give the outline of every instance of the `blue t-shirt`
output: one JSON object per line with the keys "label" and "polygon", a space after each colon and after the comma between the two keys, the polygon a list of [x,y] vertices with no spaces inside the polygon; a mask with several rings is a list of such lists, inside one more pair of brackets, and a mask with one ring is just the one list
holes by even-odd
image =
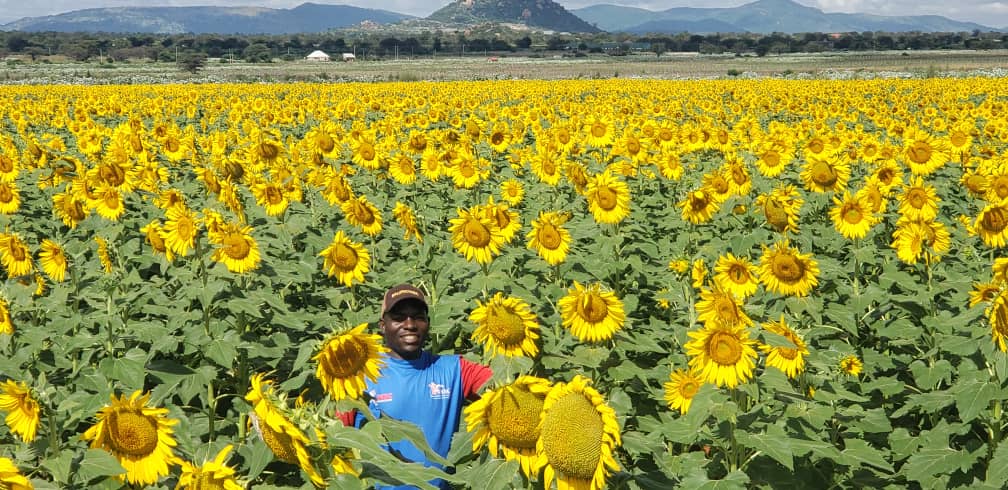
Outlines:
{"label": "blue t-shirt", "polygon": [[[464,402],[460,359],[458,355],[437,356],[425,350],[416,360],[405,360],[384,356],[385,367],[381,369],[378,380],[374,383],[368,382],[367,390],[371,398],[369,406],[374,418],[387,417],[413,423],[421,429],[431,448],[442,457],[446,457],[449,451],[453,434],[458,427]],[[428,460],[423,453],[407,440],[389,443],[389,448],[396,451],[408,460],[440,468],[440,464]],[[450,488],[446,481],[438,479],[430,483],[445,489]],[[355,424],[359,427],[365,418],[359,413]],[[413,488],[408,486],[400,487],[380,486],[376,488]]]}

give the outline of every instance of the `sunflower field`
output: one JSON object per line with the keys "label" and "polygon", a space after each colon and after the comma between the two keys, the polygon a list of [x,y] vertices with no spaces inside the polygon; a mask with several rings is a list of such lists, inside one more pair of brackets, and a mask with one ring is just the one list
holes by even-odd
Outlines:
{"label": "sunflower field", "polygon": [[[518,81],[424,83],[47,86],[0,87],[0,265],[0,488],[358,488],[446,479],[458,488],[704,488],[795,487],[1004,488],[1008,481],[1005,416],[1008,382],[1008,83],[996,78],[904,80]],[[383,347],[375,328],[384,289],[407,281],[426,291],[431,307],[430,350],[489,365],[495,373],[479,400],[468,405],[443,470],[400,461],[383,447],[404,438],[430,451],[417,427],[384,417],[357,429],[343,426],[340,413],[366,406],[365,380],[381,372]]]}

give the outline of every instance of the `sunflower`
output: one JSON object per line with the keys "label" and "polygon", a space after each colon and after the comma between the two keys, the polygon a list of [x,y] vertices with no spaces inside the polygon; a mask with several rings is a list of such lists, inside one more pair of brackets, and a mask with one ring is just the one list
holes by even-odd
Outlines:
{"label": "sunflower", "polygon": [[903,152],[904,162],[913,174],[920,176],[926,176],[936,171],[948,162],[950,158],[950,149],[948,143],[922,130],[909,130],[903,133]]}
{"label": "sunflower", "polygon": [[497,227],[500,231],[504,243],[510,243],[521,226],[519,215],[514,211],[510,210],[506,203],[494,203],[493,199],[491,196],[488,204],[484,205],[482,208],[487,218],[496,223]]}
{"label": "sunflower", "polygon": [[497,255],[501,254],[501,248],[505,241],[497,222],[486,217],[478,205],[467,210],[457,209],[459,217],[450,219],[449,231],[452,235],[452,240],[454,248],[466,257],[468,261],[475,261],[481,264],[488,264]]}
{"label": "sunflower", "polygon": [[6,334],[10,335],[14,333],[12,319],[7,301],[1,298],[0,299],[0,334]]}
{"label": "sunflower", "polygon": [[930,220],[935,218],[938,214],[938,204],[940,200],[934,186],[925,183],[921,177],[916,176],[909,185],[903,185],[903,191],[899,197],[899,211],[900,215],[912,220]]}
{"label": "sunflower", "polygon": [[693,398],[704,383],[704,379],[695,370],[680,369],[672,371],[669,376],[669,381],[663,383],[664,393],[664,400],[670,409],[678,409],[681,414],[686,414],[690,407]]}
{"label": "sunflower", "polygon": [[998,248],[1005,247],[1008,242],[1008,201],[1002,201],[998,203],[986,205],[980,212],[973,223],[973,229],[980,237],[987,246]]}
{"label": "sunflower", "polygon": [[194,213],[184,206],[173,206],[166,211],[166,221],[163,230],[163,237],[168,250],[177,255],[184,256],[188,254],[189,250],[195,248],[195,242],[198,231],[198,221]]}
{"label": "sunflower", "polygon": [[610,118],[597,114],[593,114],[588,116],[583,127],[585,135],[584,141],[589,145],[598,148],[600,148],[612,145],[614,141],[614,124]]}
{"label": "sunflower", "polygon": [[39,261],[44,272],[53,280],[57,282],[65,281],[65,277],[68,266],[68,259],[62,247],[54,241],[48,239],[44,239],[40,246],[39,257]]}
{"label": "sunflower", "polygon": [[557,304],[561,314],[563,326],[579,339],[591,342],[599,342],[611,339],[615,333],[623,327],[625,316],[623,304],[612,292],[603,290],[601,284],[597,283],[590,284],[586,287],[575,281],[573,287],[568,290],[568,294],[559,300]]}
{"label": "sunflower", "polygon": [[0,261],[6,269],[8,273],[8,278],[12,278],[27,275],[34,269],[31,253],[27,247],[17,234],[13,233],[0,234]]}
{"label": "sunflower", "polygon": [[863,363],[856,355],[848,355],[839,360],[839,366],[842,371],[851,376],[857,376],[863,370]]}
{"label": "sunflower", "polygon": [[5,457],[0,457],[0,488],[7,490],[32,490],[34,487],[30,480],[21,473],[11,460]]}
{"label": "sunflower", "polygon": [[820,193],[837,192],[846,188],[851,172],[851,166],[834,154],[828,155],[807,155],[807,161],[802,170],[800,176],[807,190]]}
{"label": "sunflower", "polygon": [[608,170],[606,171],[593,177],[585,190],[584,194],[588,201],[589,208],[596,222],[614,224],[619,222],[630,214],[630,192],[626,183],[620,180]]}
{"label": "sunflower", "polygon": [[743,304],[734,294],[716,285],[712,288],[701,288],[700,299],[696,304],[696,309],[698,313],[698,320],[703,322],[705,326],[713,328],[722,325],[731,327],[738,326],[749,326],[753,324],[752,320],[748,317],[742,308]]}
{"label": "sunflower", "polygon": [[0,181],[0,214],[5,214],[9,215],[15,213],[19,210],[21,202],[20,196],[20,192],[15,182],[4,182]]}
{"label": "sunflower", "polygon": [[470,313],[469,320],[477,325],[472,335],[475,341],[483,343],[486,350],[492,354],[501,354],[508,357],[520,356],[533,357],[539,352],[535,341],[539,338],[539,327],[537,319],[525,301],[511,296],[505,298],[502,293],[498,292],[485,304],[477,300],[478,307]]}
{"label": "sunflower", "polygon": [[702,289],[709,275],[709,272],[703,260],[698,258],[694,260],[690,268],[691,284],[693,288],[698,290]]}
{"label": "sunflower", "polygon": [[251,236],[252,226],[234,223],[227,223],[218,232],[207,235],[210,241],[220,246],[213,251],[212,259],[225,265],[229,271],[240,274],[254,270],[259,266],[261,258],[257,241]]}
{"label": "sunflower", "polygon": [[202,465],[197,466],[186,461],[181,462],[181,474],[174,490],[205,490],[209,489],[220,490],[241,490],[245,488],[235,479],[235,470],[226,464],[228,456],[234,446],[229,444],[219,451],[212,461],[205,461]]}
{"label": "sunflower", "polygon": [[524,188],[521,182],[515,179],[507,179],[501,183],[500,187],[501,193],[501,199],[505,201],[512,206],[516,206],[522,202],[524,195]]}
{"label": "sunflower", "polygon": [[290,200],[284,191],[284,187],[278,183],[272,182],[261,182],[250,186],[251,191],[256,200],[257,205],[263,207],[267,215],[272,216],[281,216],[289,206]]}
{"label": "sunflower", "polygon": [[370,255],[363,245],[353,241],[340,229],[335,235],[330,245],[318,255],[324,257],[323,269],[327,271],[329,277],[336,276],[339,281],[349,288],[355,282],[364,283],[364,274],[370,270]]}
{"label": "sunflower", "polygon": [[986,282],[988,283],[973,282],[973,288],[969,294],[969,305],[971,308],[983,303],[991,303],[1000,294],[1001,286],[996,282]]}
{"label": "sunflower", "polygon": [[810,355],[803,338],[788,326],[782,313],[780,320],[762,323],[763,330],[787,339],[788,343],[778,342],[774,345],[760,344],[760,348],[766,355],[765,361],[766,365],[778,368],[786,374],[790,379],[795,379],[805,368],[805,356]]}
{"label": "sunflower", "polygon": [[322,342],[319,352],[312,358],[317,364],[315,374],[328,394],[335,400],[341,400],[347,398],[358,399],[365,389],[367,380],[375,382],[384,363],[382,354],[389,351],[382,343],[382,335],[365,333],[368,323],[363,323],[352,329],[331,335]]}
{"label": "sunflower", "polygon": [[64,224],[72,229],[76,228],[77,224],[87,217],[89,211],[86,205],[86,201],[73,191],[58,193],[53,195],[53,207],[54,211]]}
{"label": "sunflower", "polygon": [[561,155],[555,153],[541,148],[531,160],[530,165],[532,171],[540,181],[551,186],[556,186],[559,182],[562,176],[561,167]]}
{"label": "sunflower", "polygon": [[570,249],[571,237],[570,232],[563,226],[569,218],[569,213],[552,212],[541,212],[538,218],[532,222],[532,230],[525,236],[528,240],[528,248],[533,249],[550,265],[558,265],[564,261]]}
{"label": "sunflower", "polygon": [[341,209],[350,224],[359,228],[366,234],[373,237],[378,235],[382,228],[382,222],[381,213],[375,205],[369,202],[365,195],[350,198],[341,204]]}
{"label": "sunflower", "polygon": [[98,245],[97,254],[104,270],[107,275],[113,271],[113,263],[109,253],[109,249],[107,240],[100,236],[95,236],[94,239]]}
{"label": "sunflower", "polygon": [[811,253],[803,254],[798,250],[790,246],[787,239],[770,247],[764,246],[763,254],[761,258],[759,272],[761,282],[765,285],[768,290],[785,295],[806,296],[818,283],[819,268]]}
{"label": "sunflower", "polygon": [[804,201],[794,185],[775,188],[770,194],[764,194],[757,197],[755,204],[762,212],[767,223],[775,230],[782,233],[792,232],[797,234],[799,213]]}
{"label": "sunflower", "polygon": [[715,273],[713,277],[715,284],[723,290],[727,291],[739,298],[743,299],[753,295],[757,290],[759,283],[757,268],[746,257],[736,257],[730,253],[720,256],[716,262],[714,268]]}
{"label": "sunflower", "polygon": [[619,470],[618,464],[613,457],[613,451],[622,444],[619,429],[614,410],[606,404],[599,392],[589,386],[590,380],[577,374],[569,383],[559,382],[551,388],[545,399],[539,425],[540,435],[536,448],[538,455],[536,466],[545,468],[543,483],[545,488],[550,488],[555,478],[559,489],[578,489],[597,490],[605,488],[605,480],[610,470]]}
{"label": "sunflower", "polygon": [[714,214],[720,207],[720,202],[709,192],[701,188],[688,193],[686,198],[677,204],[682,210],[682,218],[687,221],[694,224],[699,224],[707,222],[711,220]]}
{"label": "sunflower", "polygon": [[742,324],[734,326],[725,324],[713,326],[706,326],[696,331],[687,332],[691,340],[683,345],[689,358],[689,367],[706,382],[722,387],[734,388],[740,383],[748,381],[752,376],[755,365],[756,352],[753,346],[756,342],[750,338],[747,328]]}
{"label": "sunflower", "polygon": [[40,411],[38,403],[25,383],[8,380],[0,384],[0,411],[7,412],[5,422],[12,433],[18,436],[25,442],[32,442],[35,438],[40,418]]}
{"label": "sunflower", "polygon": [[418,229],[415,215],[410,207],[401,202],[397,201],[393,210],[393,215],[396,220],[404,231],[403,239],[409,240],[411,236],[415,237],[418,242],[424,241]]}
{"label": "sunflower", "polygon": [[400,153],[390,158],[389,169],[389,175],[397,182],[402,185],[408,185],[412,184],[416,181],[418,173],[416,168],[416,164],[411,155],[407,153]]}
{"label": "sunflower", "polygon": [[951,247],[951,239],[949,233],[941,222],[934,220],[911,220],[904,218],[900,218],[893,233],[892,247],[896,249],[898,258],[905,263],[913,264],[922,258],[927,263],[937,262]]}
{"label": "sunflower", "polygon": [[179,420],[166,418],[169,409],[148,407],[147,403],[150,397],[150,393],[143,395],[138,389],[128,398],[111,395],[111,403],[100,410],[96,416],[98,421],[82,435],[82,439],[91,441],[90,447],[103,449],[111,453],[119,462],[126,471],[120,478],[133,485],[152,485],[161,477],[166,476],[169,472],[169,465],[177,462],[172,449],[177,444],[173,437],[173,427]]}
{"label": "sunflower", "polygon": [[529,480],[537,475],[540,469],[536,447],[540,434],[540,418],[545,399],[551,388],[549,380],[523,374],[510,384],[482,394],[480,398],[466,407],[464,411],[467,431],[473,433],[473,451],[475,452],[486,446],[493,457],[503,457],[507,460],[518,460],[523,472]]}
{"label": "sunflower", "polygon": [[300,466],[303,471],[308,474],[312,482],[317,487],[323,486],[323,478],[314,467],[308,452],[310,441],[301,429],[292,423],[284,412],[287,408],[284,399],[275,397],[271,380],[263,380],[264,373],[257,373],[251,377],[251,388],[244,398],[252,405],[253,411],[250,415],[250,420],[260,437],[278,459],[284,462]]}
{"label": "sunflower", "polygon": [[863,201],[868,212],[874,213],[877,217],[882,215],[886,210],[890,193],[884,189],[882,185],[877,182],[874,178],[869,177],[866,181],[863,187],[856,192],[855,197]]}
{"label": "sunflower", "polygon": [[170,262],[174,257],[173,252],[167,246],[165,239],[165,233],[159,220],[155,220],[140,228],[141,233],[144,233],[146,242],[150,245],[155,254],[159,253],[165,255]]}
{"label": "sunflower", "polygon": [[830,209],[829,214],[837,231],[847,239],[857,239],[864,238],[873,225],[878,222],[878,218],[871,212],[869,203],[844,190],[843,198],[833,196],[834,207]]}
{"label": "sunflower", "polygon": [[458,152],[458,157],[454,159],[448,171],[456,188],[467,189],[472,189],[484,179],[488,176],[491,164],[485,159],[472,154],[468,151]]}
{"label": "sunflower", "polygon": [[776,177],[786,170],[793,156],[793,151],[789,151],[788,147],[780,142],[772,141],[767,141],[760,146],[756,152],[757,159],[755,163],[758,171],[763,175],[770,178]]}

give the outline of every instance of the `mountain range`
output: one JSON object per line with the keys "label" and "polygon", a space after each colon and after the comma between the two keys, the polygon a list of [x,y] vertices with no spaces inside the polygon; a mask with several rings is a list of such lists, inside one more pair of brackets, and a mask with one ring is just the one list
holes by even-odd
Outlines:
{"label": "mountain range", "polygon": [[[589,33],[603,31],[637,34],[656,33],[730,33],[877,32],[933,32],[1008,31],[974,23],[956,21],[940,16],[886,16],[844,13],[829,13],[788,0],[758,0],[741,6],[728,8],[673,8],[660,11],[606,4],[595,5],[569,11],[551,0],[454,0],[425,19],[430,25],[462,26],[490,22],[520,24],[545,31]],[[290,34],[305,32],[319,32],[363,26],[378,28],[419,20],[413,16],[382,10],[330,4],[305,3],[290,9],[279,9],[260,7],[117,7],[82,9],[50,16],[28,17],[0,26],[0,30],[13,31],[106,32],[148,33]]]}

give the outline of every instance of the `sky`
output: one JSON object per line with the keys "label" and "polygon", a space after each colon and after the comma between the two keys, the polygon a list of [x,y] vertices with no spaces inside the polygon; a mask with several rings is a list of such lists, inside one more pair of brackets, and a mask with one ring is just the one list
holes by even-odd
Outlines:
{"label": "sky", "polygon": [[[960,21],[974,22],[985,26],[999,28],[1008,27],[1008,0],[884,0],[795,0],[799,3],[828,12],[861,13],[884,15],[938,15]],[[193,6],[197,5],[230,6],[259,6],[275,8],[291,8],[309,0],[44,0],[40,2],[17,0],[0,0],[0,23],[5,23],[25,17],[51,15],[78,9],[98,7],[145,6]],[[675,7],[733,7],[748,3],[754,0],[656,0],[640,2],[617,0],[554,0],[569,10],[604,3],[630,6],[657,11]],[[310,0],[314,3],[340,4],[379,9],[423,17],[448,4],[451,0]]]}

